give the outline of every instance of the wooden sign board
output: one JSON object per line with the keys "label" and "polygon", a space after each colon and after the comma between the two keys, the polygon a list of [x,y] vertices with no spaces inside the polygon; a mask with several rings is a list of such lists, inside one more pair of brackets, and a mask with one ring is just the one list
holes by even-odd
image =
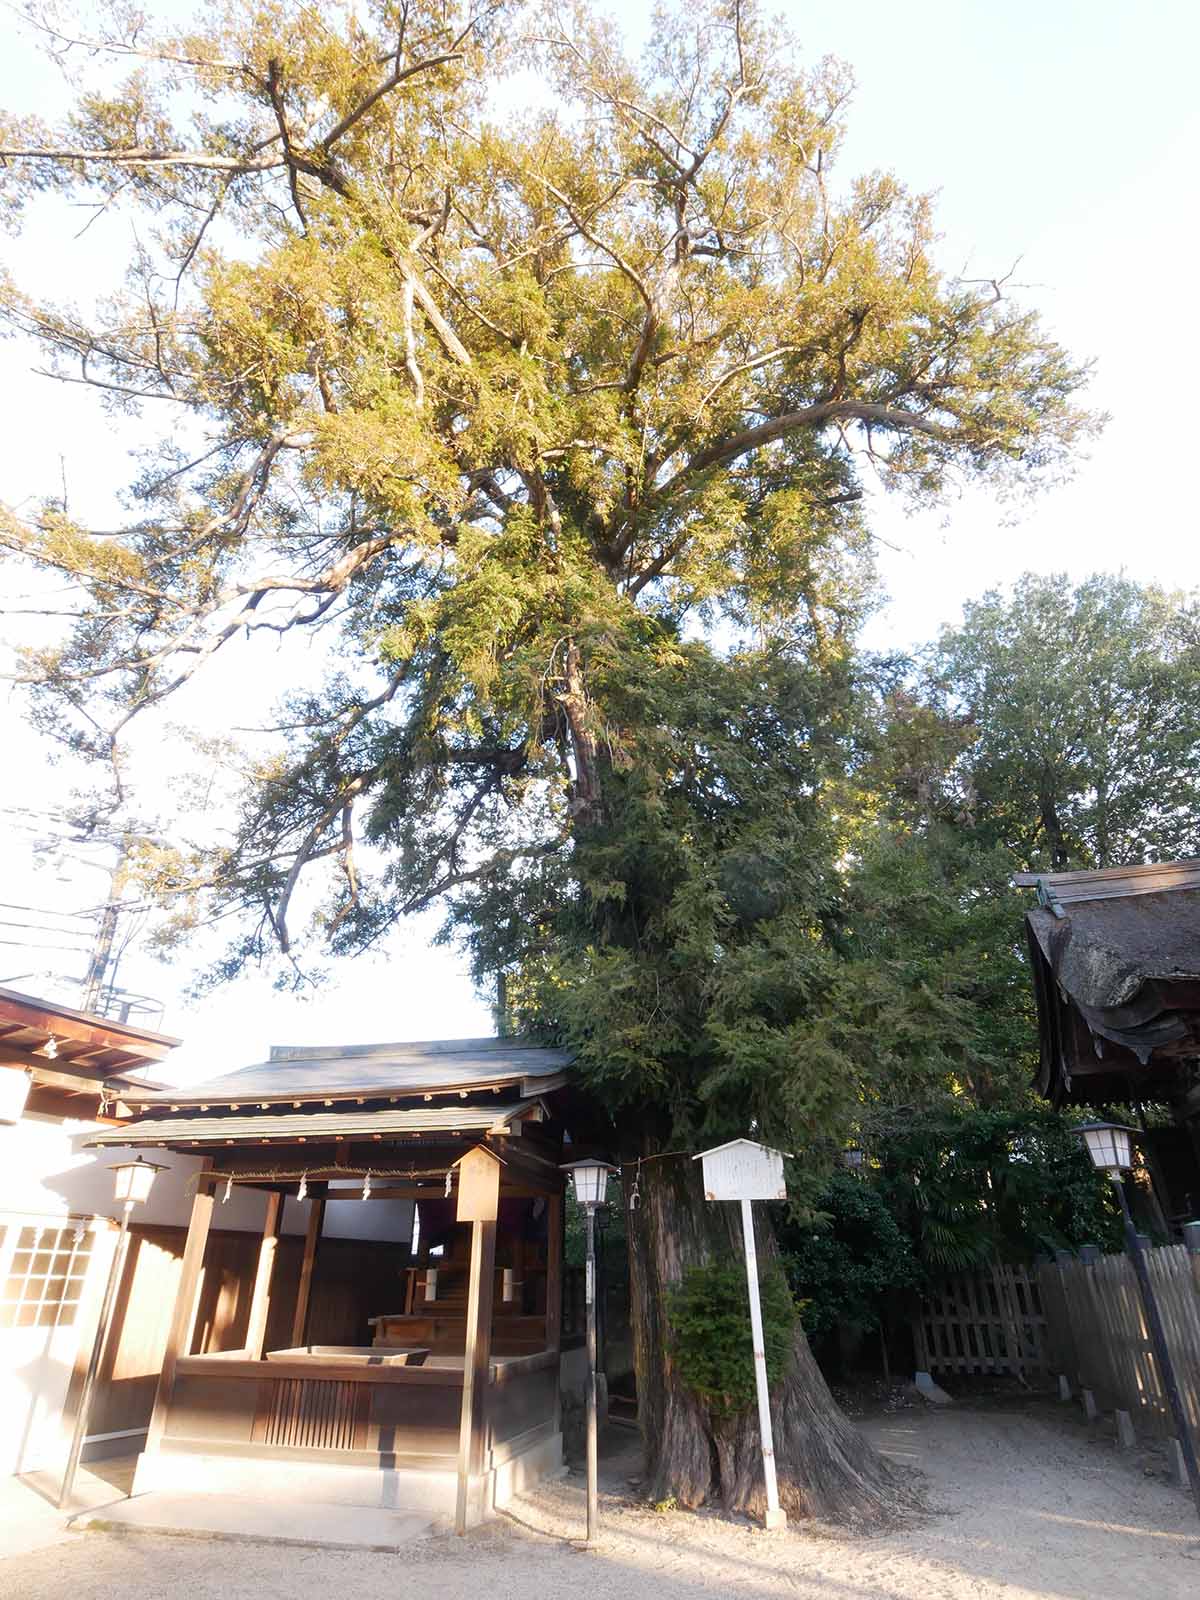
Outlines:
{"label": "wooden sign board", "polygon": [[455,1164],[458,1172],[457,1210],[456,1215],[458,1222],[488,1222],[497,1220],[501,1163],[500,1158],[480,1145],[468,1152]]}
{"label": "wooden sign board", "polygon": [[702,1162],[706,1200],[786,1200],[786,1186],[783,1168],[784,1153],[746,1139],[736,1139],[692,1158]]}

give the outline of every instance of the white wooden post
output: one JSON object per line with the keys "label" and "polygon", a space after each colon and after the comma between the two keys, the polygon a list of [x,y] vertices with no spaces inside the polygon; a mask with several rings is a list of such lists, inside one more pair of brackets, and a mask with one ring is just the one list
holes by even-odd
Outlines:
{"label": "white wooden post", "polygon": [[743,1229],[759,1421],[767,1506],[764,1523],[767,1530],[786,1526],[786,1515],[779,1503],[763,1330],[752,1205],[752,1200],[742,1199],[740,1203]]}
{"label": "white wooden post", "polygon": [[736,1200],[740,1201],[745,1253],[758,1412],[767,1505],[764,1524],[768,1530],[786,1526],[786,1514],[779,1503],[767,1374],[752,1206],[753,1199],[780,1200],[787,1197],[783,1169],[783,1153],[740,1138],[693,1158],[702,1161],[706,1200]]}

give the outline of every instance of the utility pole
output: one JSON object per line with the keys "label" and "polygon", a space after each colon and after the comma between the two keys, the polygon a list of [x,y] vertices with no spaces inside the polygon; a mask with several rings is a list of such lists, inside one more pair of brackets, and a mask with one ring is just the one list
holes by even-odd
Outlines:
{"label": "utility pole", "polygon": [[111,870],[108,900],[102,911],[99,926],[84,979],[80,1004],[83,1011],[97,1012],[102,1004],[121,911],[121,896],[125,885],[127,854],[126,839],[123,834],[118,843],[116,860]]}

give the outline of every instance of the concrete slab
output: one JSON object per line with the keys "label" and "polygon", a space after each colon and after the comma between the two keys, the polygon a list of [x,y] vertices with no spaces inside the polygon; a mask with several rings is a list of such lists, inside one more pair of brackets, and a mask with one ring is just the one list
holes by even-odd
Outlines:
{"label": "concrete slab", "polygon": [[916,1371],[914,1379],[914,1384],[921,1397],[931,1403],[938,1405],[953,1405],[953,1398],[934,1381],[930,1373],[923,1371]]}
{"label": "concrete slab", "polygon": [[60,1512],[57,1503],[61,1482],[61,1470],[45,1470],[0,1479],[0,1559],[28,1553],[55,1544],[68,1535],[68,1520],[72,1514],[94,1510],[121,1502],[132,1478],[133,1461],[97,1463],[104,1471],[103,1477],[85,1465],[78,1470],[69,1507]]}
{"label": "concrete slab", "polygon": [[445,1526],[425,1513],[316,1502],[290,1503],[220,1495],[149,1493],[91,1512],[84,1512],[72,1519],[71,1527],[125,1534],[151,1534],[268,1543],[295,1547],[390,1553]]}

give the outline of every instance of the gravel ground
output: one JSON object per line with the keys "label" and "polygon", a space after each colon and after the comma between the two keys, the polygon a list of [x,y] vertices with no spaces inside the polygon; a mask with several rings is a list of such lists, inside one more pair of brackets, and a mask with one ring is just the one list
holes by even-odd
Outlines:
{"label": "gravel ground", "polygon": [[927,1475],[930,1515],[904,1529],[871,1538],[841,1538],[797,1527],[772,1536],[714,1513],[657,1512],[636,1499],[636,1454],[627,1434],[612,1429],[603,1468],[602,1541],[591,1553],[574,1547],[584,1516],[581,1478],[542,1486],[469,1539],[435,1538],[412,1545],[395,1557],[149,1536],[78,1534],[35,1552],[0,1561],[0,1600],[301,1600],[689,1600],[718,1595],[834,1600],[961,1600],[975,1596],[1062,1597],[1083,1600],[1194,1600],[1200,1592],[1200,1531],[1188,1496],[1164,1481],[1161,1456],[1118,1454],[1110,1439],[1077,1423],[1066,1408],[1034,1402],[1016,1408],[913,1410],[863,1421],[870,1434],[896,1461]]}

